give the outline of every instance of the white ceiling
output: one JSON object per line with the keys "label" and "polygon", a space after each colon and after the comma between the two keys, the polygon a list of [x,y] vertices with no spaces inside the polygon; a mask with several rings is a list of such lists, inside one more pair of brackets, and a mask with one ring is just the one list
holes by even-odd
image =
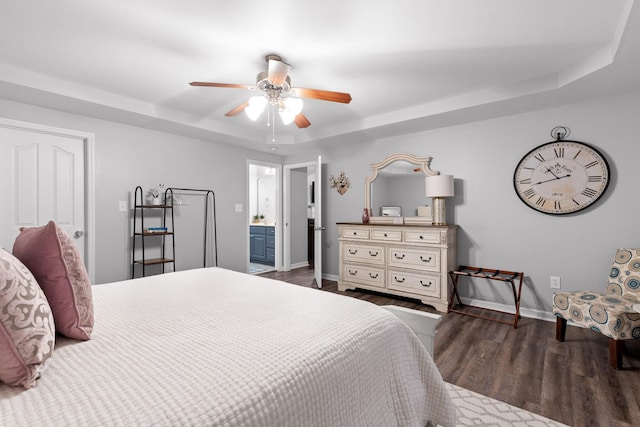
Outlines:
{"label": "white ceiling", "polygon": [[239,89],[191,87],[189,81],[209,81],[253,85],[257,73],[266,69],[265,54],[276,53],[292,66],[290,73],[293,86],[349,92],[354,100],[348,105],[317,100],[305,100],[304,113],[313,125],[303,130],[276,122],[277,154],[288,154],[320,144],[341,143],[453,124],[639,89],[640,13],[630,0],[396,0],[392,1],[346,0],[303,1],[291,0],[258,1],[162,0],[108,1],[36,0],[22,1],[0,0],[0,97],[179,134],[268,151],[271,132],[264,118],[252,123],[244,114],[229,118],[223,115],[254,93]]}

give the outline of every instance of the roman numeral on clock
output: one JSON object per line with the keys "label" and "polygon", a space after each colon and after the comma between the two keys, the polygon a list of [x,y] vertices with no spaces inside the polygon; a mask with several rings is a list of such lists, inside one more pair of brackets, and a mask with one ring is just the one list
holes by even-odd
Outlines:
{"label": "roman numeral on clock", "polygon": [[528,199],[532,198],[536,193],[535,192],[533,189],[529,189],[522,193]]}
{"label": "roman numeral on clock", "polygon": [[545,160],[541,153],[537,154],[533,157],[536,159],[540,162],[541,162],[541,163],[545,161]]}
{"label": "roman numeral on clock", "polygon": [[598,162],[597,161],[593,161],[585,165],[585,169],[586,167],[587,169],[592,167],[598,164]]}
{"label": "roman numeral on clock", "polygon": [[596,175],[592,176],[588,176],[588,182],[598,182],[602,181],[602,178],[604,178],[600,175]]}
{"label": "roman numeral on clock", "polygon": [[597,195],[597,191],[594,190],[590,188],[585,188],[585,190],[583,190],[581,194],[582,194],[588,197],[592,198]]}
{"label": "roman numeral on clock", "polygon": [[564,147],[556,147],[555,149],[554,147],[554,152],[557,158],[565,157],[564,156]]}

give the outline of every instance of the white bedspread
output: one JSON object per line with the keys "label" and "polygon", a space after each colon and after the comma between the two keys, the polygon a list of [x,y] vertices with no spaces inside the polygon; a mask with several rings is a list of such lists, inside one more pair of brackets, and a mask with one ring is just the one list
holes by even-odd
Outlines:
{"label": "white bedspread", "polygon": [[437,368],[414,334],[391,313],[367,302],[218,268],[207,268],[94,286],[95,326],[91,341],[80,342],[58,337],[52,361],[34,389],[26,390],[0,385],[0,426],[74,425],[95,426],[122,425],[307,426],[423,426],[429,421],[452,426],[456,412]]}

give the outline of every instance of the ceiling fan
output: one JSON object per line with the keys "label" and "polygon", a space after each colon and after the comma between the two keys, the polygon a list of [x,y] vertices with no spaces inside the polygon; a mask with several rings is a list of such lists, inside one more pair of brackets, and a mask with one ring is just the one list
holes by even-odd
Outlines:
{"label": "ceiling fan", "polygon": [[352,99],[349,93],[345,93],[315,89],[292,87],[290,78],[288,74],[291,66],[283,61],[279,55],[270,54],[265,57],[269,70],[260,72],[257,76],[255,86],[239,84],[204,82],[191,82],[190,86],[198,86],[247,89],[252,90],[260,90],[262,94],[251,98],[226,113],[225,116],[229,117],[237,115],[244,111],[254,122],[269,104],[275,113],[276,106],[284,123],[289,125],[292,121],[300,128],[307,128],[311,123],[302,112],[302,98],[308,98],[348,104]]}

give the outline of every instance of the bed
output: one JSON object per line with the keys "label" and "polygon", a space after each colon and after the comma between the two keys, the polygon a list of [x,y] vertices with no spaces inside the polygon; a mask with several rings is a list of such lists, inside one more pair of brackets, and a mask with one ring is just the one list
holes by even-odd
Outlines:
{"label": "bed", "polygon": [[92,286],[95,326],[88,342],[57,336],[54,353],[36,387],[27,389],[0,384],[0,424],[13,426],[74,425],[348,426],[422,426],[430,424],[454,425],[455,409],[435,364],[414,332],[393,313],[370,303],[343,296],[215,267],[211,267]]}

